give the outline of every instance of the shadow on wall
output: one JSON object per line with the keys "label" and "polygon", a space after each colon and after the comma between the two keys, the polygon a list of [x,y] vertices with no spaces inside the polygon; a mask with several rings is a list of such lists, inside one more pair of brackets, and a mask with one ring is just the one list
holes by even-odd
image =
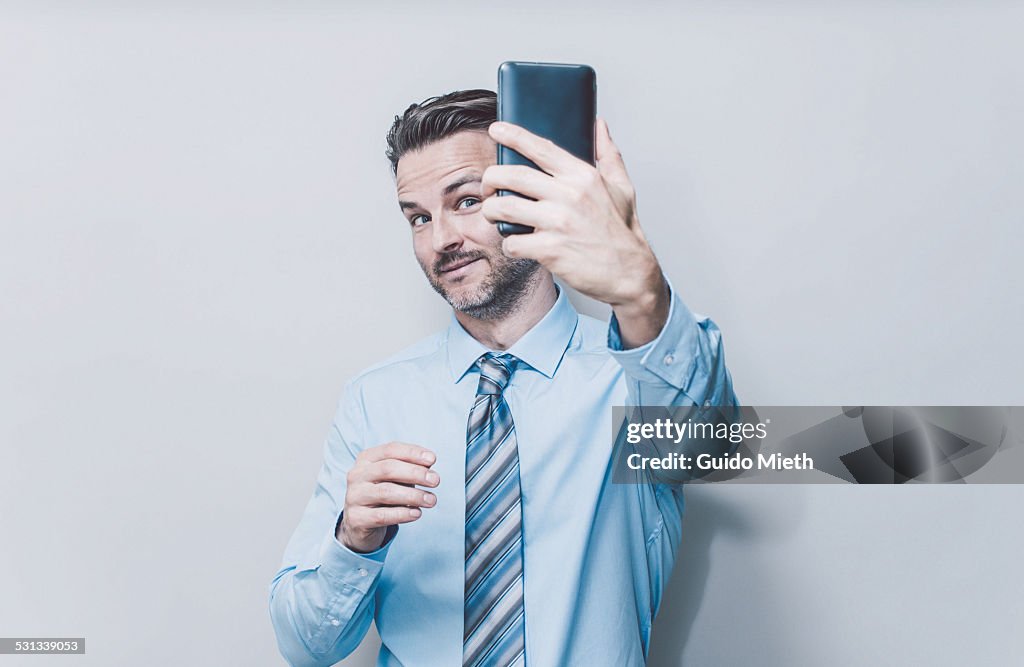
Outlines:
{"label": "shadow on wall", "polygon": [[[728,627],[719,628],[712,634],[694,636],[693,630],[707,593],[729,595],[732,604],[745,606],[744,617],[754,615],[764,619],[767,625],[777,625],[771,620],[777,613],[773,599],[755,593],[764,588],[758,583],[777,574],[758,555],[766,544],[787,540],[799,527],[805,501],[805,490],[798,486],[709,485],[687,487],[682,539],[674,571],[669,581],[653,631],[648,667],[701,667],[705,664],[728,664],[721,662],[708,662],[698,656],[736,654],[736,649],[720,645],[727,641],[733,644],[737,639]],[[758,635],[757,653],[761,665],[786,665],[794,638],[784,636],[784,632],[766,632]],[[719,540],[729,542],[715,546],[715,566],[711,563],[712,545]],[[692,659],[684,664],[684,653]],[[716,582],[709,592],[709,580]]]}

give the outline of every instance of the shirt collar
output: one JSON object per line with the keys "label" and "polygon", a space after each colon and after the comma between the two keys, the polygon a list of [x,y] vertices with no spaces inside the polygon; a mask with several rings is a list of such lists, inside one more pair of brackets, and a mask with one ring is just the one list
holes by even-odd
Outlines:
{"label": "shirt collar", "polygon": [[[556,286],[558,295],[554,304],[545,316],[504,353],[513,355],[547,377],[552,378],[570,342],[578,321],[578,314],[562,288]],[[491,350],[471,336],[458,321],[453,313],[448,330],[447,341],[448,362],[453,381],[457,383],[473,366],[479,357]]]}

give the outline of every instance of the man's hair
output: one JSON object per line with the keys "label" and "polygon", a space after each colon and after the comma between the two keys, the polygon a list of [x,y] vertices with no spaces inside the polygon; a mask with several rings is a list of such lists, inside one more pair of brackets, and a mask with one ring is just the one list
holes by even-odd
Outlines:
{"label": "man's hair", "polygon": [[392,172],[396,174],[399,160],[407,152],[414,151],[459,132],[469,130],[485,131],[497,118],[496,94],[489,90],[474,89],[453,92],[443,95],[429,98],[420,103],[410,105],[401,116],[396,116],[387,136],[387,146],[386,155],[391,164]]}

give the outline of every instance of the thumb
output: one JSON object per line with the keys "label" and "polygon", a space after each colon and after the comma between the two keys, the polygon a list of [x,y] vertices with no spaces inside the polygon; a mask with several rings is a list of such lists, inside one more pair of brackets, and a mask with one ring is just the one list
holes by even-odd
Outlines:
{"label": "thumb", "polygon": [[596,120],[595,132],[596,136],[595,148],[598,171],[608,180],[620,186],[631,186],[621,154],[611,137],[607,123],[602,117]]}

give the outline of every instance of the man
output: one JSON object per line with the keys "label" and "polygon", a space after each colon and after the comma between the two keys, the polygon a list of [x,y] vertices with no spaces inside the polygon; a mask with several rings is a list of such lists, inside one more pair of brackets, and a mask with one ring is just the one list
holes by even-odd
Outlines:
{"label": "man", "polygon": [[[612,484],[612,405],[735,405],[717,326],[691,313],[667,281],[639,226],[633,187],[603,120],[596,127],[597,168],[516,126],[496,122],[495,95],[474,89],[429,99],[397,117],[387,139],[400,208],[410,226],[415,255],[432,286],[454,309],[448,329],[365,371],[347,385],[327,440],[317,486],[271,586],[270,609],[280,649],[292,666],[333,665],[356,648],[374,619],[383,642],[377,665],[499,666],[642,665],[648,652],[651,626],[680,541],[682,488],[656,483]],[[612,307],[611,324],[578,315],[553,277]],[[544,170],[495,165],[496,141],[521,152]],[[535,233],[501,238],[493,222],[504,220],[533,226]],[[494,196],[498,190],[512,190],[528,198]]]}

